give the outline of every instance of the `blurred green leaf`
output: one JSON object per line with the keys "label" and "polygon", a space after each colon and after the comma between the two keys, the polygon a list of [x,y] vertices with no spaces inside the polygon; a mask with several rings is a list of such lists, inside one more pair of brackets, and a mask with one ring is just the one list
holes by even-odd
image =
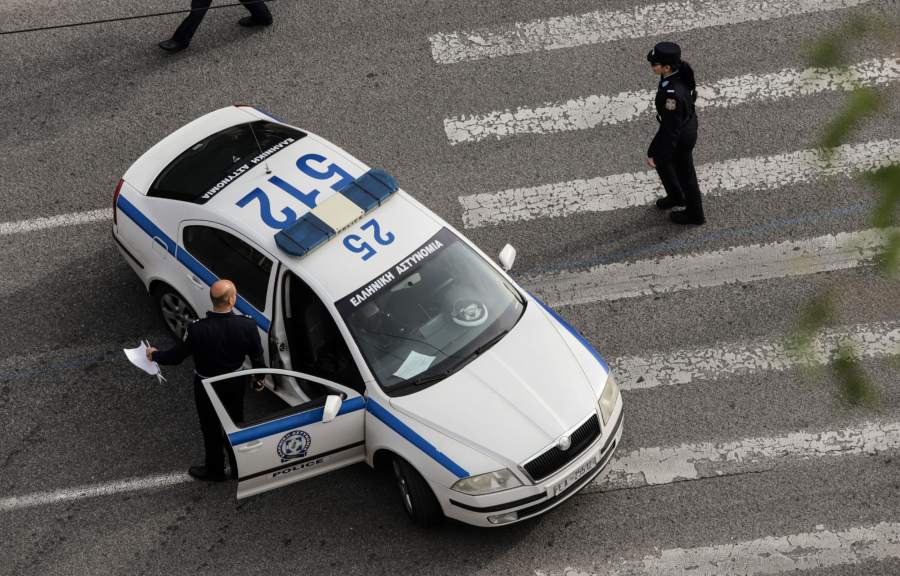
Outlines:
{"label": "blurred green leaf", "polygon": [[862,119],[873,114],[879,110],[883,103],[879,94],[872,88],[864,87],[852,90],[848,94],[848,101],[842,112],[829,124],[821,141],[820,145],[827,150],[838,147]]}
{"label": "blurred green leaf", "polygon": [[873,212],[873,225],[881,228],[893,226],[895,222],[895,211],[900,205],[900,166],[892,165],[867,174],[867,178],[880,192],[876,200],[876,206]]}
{"label": "blurred green leaf", "polygon": [[837,303],[836,295],[832,286],[826,285],[801,309],[795,330],[788,341],[788,348],[794,349],[803,356],[811,356],[814,352],[812,347],[820,330],[835,314]]}
{"label": "blurred green leaf", "polygon": [[850,345],[843,345],[838,353],[838,357],[834,362],[834,368],[840,385],[849,403],[875,409],[881,402],[881,394],[862,369]]}

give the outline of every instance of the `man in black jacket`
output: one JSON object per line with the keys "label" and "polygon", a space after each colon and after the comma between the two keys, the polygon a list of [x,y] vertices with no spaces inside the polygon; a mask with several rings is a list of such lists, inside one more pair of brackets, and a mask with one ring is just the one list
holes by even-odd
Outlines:
{"label": "man in black jacket", "polygon": [[695,111],[696,87],[693,71],[687,63],[681,60],[681,49],[676,43],[661,42],[646,56],[655,74],[661,75],[655,100],[659,129],[647,151],[647,164],[656,169],[667,195],[657,200],[656,205],[664,210],[677,206],[686,206],[686,210],[670,213],[670,219],[677,224],[705,224],[701,195],[693,162],[692,151],[697,141],[698,123]]}
{"label": "man in black jacket", "polygon": [[[266,368],[260,337],[255,321],[247,316],[237,315],[232,311],[236,301],[236,289],[233,283],[227,280],[219,280],[210,287],[210,295],[214,308],[206,317],[191,324],[184,336],[183,342],[164,352],[151,347],[147,351],[147,358],[162,365],[177,365],[189,356],[194,357],[194,395],[206,452],[205,466],[192,466],[187,473],[200,480],[221,482],[225,480],[223,451],[224,445],[223,435],[218,416],[202,384],[202,379],[242,370],[245,356],[249,356],[253,368]],[[235,423],[243,421],[243,400],[246,378],[236,378],[214,384],[218,397]],[[260,391],[264,388],[264,380],[252,377],[253,390]]]}

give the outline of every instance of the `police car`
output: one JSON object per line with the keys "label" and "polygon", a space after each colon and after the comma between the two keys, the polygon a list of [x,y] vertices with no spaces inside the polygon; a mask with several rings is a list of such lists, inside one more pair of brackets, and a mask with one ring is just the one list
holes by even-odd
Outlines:
{"label": "police car", "polygon": [[212,309],[208,289],[217,279],[229,279],[238,287],[237,311],[253,318],[267,348],[266,387],[262,393],[246,395],[243,418],[227,413],[217,395],[217,383],[246,375],[241,372],[210,378],[203,382],[229,440],[237,468],[239,499],[363,461],[392,470],[407,514],[417,525],[431,525],[445,516],[475,525],[496,526],[536,516],[564,502],[603,471],[622,435],[622,400],[607,364],[574,329],[507,276],[516,254],[510,245],[501,252],[498,266],[460,233],[399,188],[393,177],[368,167],[334,145],[249,106],[233,106],[210,113],[181,128],[150,149],[128,169],[115,191],[113,233],[118,249],[152,294],[170,331],[180,339],[190,323]]}

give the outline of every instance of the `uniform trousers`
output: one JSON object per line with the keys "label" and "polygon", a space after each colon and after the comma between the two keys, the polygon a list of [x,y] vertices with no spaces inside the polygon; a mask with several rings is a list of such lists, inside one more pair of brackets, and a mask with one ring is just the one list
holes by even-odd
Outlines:
{"label": "uniform trousers", "polygon": [[[224,462],[223,449],[226,445],[220,421],[199,376],[195,374],[194,383],[194,391],[195,401],[205,448],[205,467],[214,474],[224,470]],[[243,401],[246,385],[246,378],[238,378],[227,381],[213,384],[218,397],[234,422],[238,423],[243,421]],[[231,449],[229,452],[233,475],[236,471],[236,467]]]}
{"label": "uniform trousers", "polygon": [[657,164],[656,169],[668,197],[678,200],[684,199],[688,216],[695,218],[704,218],[703,206],[692,155],[692,151],[697,141],[697,132],[681,135],[672,154],[671,161],[665,164]]}
{"label": "uniform trousers", "polygon": [[[191,5],[192,10],[176,30],[171,39],[180,45],[185,45],[189,44],[213,0],[192,0]],[[239,0],[256,20],[265,22],[272,20],[272,16],[266,5],[262,2],[247,3],[254,0]]]}

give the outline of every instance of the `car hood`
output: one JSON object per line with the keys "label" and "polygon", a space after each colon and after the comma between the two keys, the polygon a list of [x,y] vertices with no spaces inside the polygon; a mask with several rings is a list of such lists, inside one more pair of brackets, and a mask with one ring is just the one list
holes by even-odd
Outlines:
{"label": "car hood", "polygon": [[596,398],[583,372],[552,322],[539,306],[531,303],[518,323],[500,342],[452,376],[418,393],[391,399],[392,406],[407,415],[513,468],[548,445],[579,422],[595,408]]}

